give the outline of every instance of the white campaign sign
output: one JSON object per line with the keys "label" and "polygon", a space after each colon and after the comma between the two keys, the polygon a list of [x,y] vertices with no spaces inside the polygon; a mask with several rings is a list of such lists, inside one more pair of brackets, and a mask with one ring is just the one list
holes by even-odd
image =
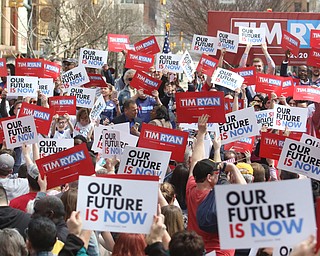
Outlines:
{"label": "white campaign sign", "polygon": [[98,50],[92,49],[82,48],[80,49],[79,60],[79,65],[81,65],[85,67],[101,69],[103,65],[107,63],[108,53],[107,51]]}
{"label": "white campaign sign", "polygon": [[317,180],[320,180],[320,152],[318,148],[310,145],[287,138],[284,143],[278,163],[278,169],[281,169],[295,173],[303,174],[304,175]]}
{"label": "white campaign sign", "polygon": [[42,93],[48,98],[53,96],[54,94],[54,86],[53,78],[39,78],[38,81],[38,87],[41,92]]}
{"label": "white campaign sign", "polygon": [[154,150],[150,149],[133,147],[129,146],[126,146],[120,160],[120,165],[118,170],[118,174],[129,174],[150,175],[154,175],[159,176],[159,182],[162,183],[164,179],[171,156],[171,152],[165,151]]}
{"label": "white campaign sign", "polygon": [[193,37],[191,49],[191,51],[199,53],[204,53],[212,55],[216,55],[217,49],[217,38],[208,36],[198,35],[195,34]]}
{"label": "white campaign sign", "polygon": [[193,75],[196,69],[196,68],[191,57],[191,56],[187,50],[186,50],[184,54],[183,54],[181,59],[179,63],[179,64],[183,69],[184,73],[185,73],[188,80],[190,83],[193,79]]}
{"label": "white campaign sign", "polygon": [[244,80],[245,79],[236,73],[225,69],[219,68],[217,68],[214,73],[211,81],[212,83],[220,85],[234,91],[235,89],[240,88]]}
{"label": "white campaign sign", "polygon": [[265,43],[265,39],[266,29],[264,28],[255,28],[249,27],[251,28],[239,26],[239,43],[246,44],[256,45],[260,45],[263,43]]}
{"label": "white campaign sign", "polygon": [[300,142],[319,148],[320,148],[320,139],[317,138],[309,135],[305,133],[303,133],[300,139]]}
{"label": "white campaign sign", "polygon": [[80,86],[90,82],[90,80],[88,76],[84,66],[78,66],[68,71],[61,75],[61,79],[62,83],[65,87],[65,88],[69,88],[71,86]]}
{"label": "white campaign sign", "polygon": [[7,79],[7,85],[6,83],[7,89],[7,96],[15,96],[32,97],[36,98],[37,97],[38,83],[38,77],[24,76],[8,76]]}
{"label": "white campaign sign", "polygon": [[305,132],[306,130],[306,126],[308,114],[308,108],[288,107],[281,105],[275,104],[274,109],[274,115],[273,126],[272,126],[274,129],[285,130],[287,126],[289,131]]}
{"label": "white campaign sign", "polygon": [[40,158],[48,156],[59,152],[70,148],[74,146],[74,139],[61,139],[41,138],[38,143],[39,147],[39,150]]}
{"label": "white campaign sign", "polygon": [[259,135],[259,126],[258,126],[253,107],[249,107],[251,108],[247,108],[226,114],[226,123],[219,124],[219,130],[221,137],[222,145],[239,140],[239,139]]}
{"label": "white campaign sign", "polygon": [[99,177],[83,176],[79,176],[79,185],[77,205],[77,211],[80,211],[83,225],[83,229],[91,230],[104,231],[127,233],[148,234],[153,221],[153,215],[156,214],[158,197],[158,181],[150,180],[145,180],[146,176],[139,175],[134,178],[127,175],[120,176],[128,176],[128,179],[124,178]]}
{"label": "white campaign sign", "polygon": [[283,246],[283,244],[290,245],[295,245],[308,238],[311,234],[315,235],[316,231],[316,226],[311,183],[311,179],[300,179],[296,180],[286,180],[278,182],[271,182],[253,183],[246,185],[238,185],[216,186],[215,189],[216,202],[217,206],[217,214],[219,226],[219,236],[221,249],[237,249],[254,248]]}
{"label": "white campaign sign", "polygon": [[71,96],[76,96],[76,106],[79,107],[89,108],[89,109],[93,107],[96,93],[96,89],[85,88],[73,87],[69,87],[68,90],[68,94]]}
{"label": "white campaign sign", "polygon": [[217,42],[218,40],[217,47],[218,49],[222,49],[225,48],[227,52],[237,53],[238,49],[239,40],[239,36],[238,35],[218,30],[217,33]]}
{"label": "white campaign sign", "polygon": [[182,55],[172,54],[165,54],[159,53],[157,54],[156,55],[156,71],[168,70],[170,72],[179,73],[183,73],[183,70],[179,63],[181,59]]}
{"label": "white campaign sign", "polygon": [[91,110],[89,117],[92,123],[93,122],[101,117],[100,116],[101,112],[106,108],[106,103],[103,97],[103,95],[100,95],[96,100]]}
{"label": "white campaign sign", "polygon": [[102,156],[105,158],[112,157],[114,156],[119,157],[121,155],[120,138],[120,132],[115,130],[103,130],[102,135],[103,140],[102,141]]}
{"label": "white campaign sign", "polygon": [[260,127],[264,125],[268,127],[268,128],[272,128],[274,116],[274,110],[272,109],[266,109],[268,110],[256,111],[255,113],[257,120],[257,122]]}

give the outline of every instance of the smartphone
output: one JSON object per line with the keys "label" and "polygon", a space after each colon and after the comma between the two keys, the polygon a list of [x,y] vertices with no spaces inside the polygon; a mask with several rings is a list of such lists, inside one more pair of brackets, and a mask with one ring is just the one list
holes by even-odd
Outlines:
{"label": "smartphone", "polygon": [[137,122],[133,125],[138,129],[140,125],[138,122]]}
{"label": "smartphone", "polygon": [[112,91],[111,98],[112,99],[118,98],[118,92],[116,91]]}

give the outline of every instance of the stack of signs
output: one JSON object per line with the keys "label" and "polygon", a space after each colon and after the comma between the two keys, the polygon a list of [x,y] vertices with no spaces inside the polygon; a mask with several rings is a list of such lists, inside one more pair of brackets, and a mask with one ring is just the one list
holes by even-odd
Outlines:
{"label": "stack of signs", "polygon": [[249,27],[251,28],[239,26],[239,43],[245,44],[258,45],[265,43],[265,39],[266,29],[264,28],[255,28]]}
{"label": "stack of signs", "polygon": [[76,115],[76,97],[74,96],[55,96],[49,98],[49,102],[50,108],[53,108],[54,114],[62,115],[67,114],[72,115]]}
{"label": "stack of signs", "polygon": [[85,175],[89,176],[95,174],[94,167],[85,142],[81,144],[73,147],[66,150],[62,151],[37,160],[35,160],[42,178],[45,174],[47,177],[47,187],[48,189],[52,188],[71,182],[78,180],[79,175]]}
{"label": "stack of signs", "polygon": [[235,34],[230,33],[217,30],[218,49],[222,49],[225,48],[227,52],[236,53],[238,52],[239,36]]}
{"label": "stack of signs", "polygon": [[217,49],[217,39],[214,37],[198,35],[195,34],[193,37],[192,46],[192,51],[199,53],[206,53],[212,55],[216,55]]}
{"label": "stack of signs", "polygon": [[183,73],[183,69],[182,68],[179,64],[180,61],[182,56],[181,55],[173,54],[162,54],[158,53],[156,56],[156,61],[155,68],[156,66],[156,71],[161,71],[164,69],[169,71],[170,72],[179,73]]}
{"label": "stack of signs", "polygon": [[[245,186],[241,185],[215,186],[215,194],[217,199],[217,214],[219,226],[219,239],[221,249],[237,249],[269,247],[276,247],[286,245],[295,245],[303,241],[311,235],[315,235],[316,227],[312,192],[310,179],[302,179],[300,180],[287,180],[279,182],[266,182],[249,184]],[[303,190],[303,196],[300,195]]]}
{"label": "stack of signs", "polygon": [[128,35],[112,34],[108,34],[108,50],[111,52],[120,52],[124,50],[126,50],[126,45],[128,45],[130,44],[129,37]]}
{"label": "stack of signs", "polygon": [[90,81],[84,66],[78,66],[68,71],[61,75],[61,81],[65,88],[69,88],[71,86],[80,86],[85,84],[89,82]]}
{"label": "stack of signs", "polygon": [[156,54],[160,52],[160,48],[159,47],[156,39],[155,36],[151,36],[149,37],[144,39],[134,44],[134,47],[136,52],[140,52],[148,54]]}
{"label": "stack of signs", "polygon": [[171,152],[162,151],[143,148],[139,148],[130,146],[127,146],[125,149],[121,158],[120,165],[118,170],[118,174],[128,174],[132,175],[136,174],[143,175],[154,175],[159,177],[159,182],[163,183],[164,179],[171,156]]}
{"label": "stack of signs", "polygon": [[235,90],[238,88],[240,88],[243,83],[244,79],[244,78],[236,73],[233,72],[222,68],[217,68],[217,70],[215,71],[211,81],[214,84],[220,85],[234,91]]}
{"label": "stack of signs", "polygon": [[153,222],[153,217],[156,213],[157,209],[158,193],[158,187],[159,185],[157,176],[129,175],[108,175],[104,177],[90,177],[80,176],[79,181],[79,185],[77,205],[77,211],[83,212],[82,216],[83,229],[127,233],[146,234],[150,232],[150,228]]}
{"label": "stack of signs", "polygon": [[38,83],[38,79],[37,77],[17,76],[8,76],[7,79],[7,91],[8,91],[7,95],[10,96],[15,96],[32,97],[37,98]]}
{"label": "stack of signs", "polygon": [[2,126],[7,148],[10,149],[21,146],[25,143],[28,144],[32,144],[37,142],[38,141],[38,137],[36,129],[35,121],[33,116],[29,115],[30,116],[26,116],[18,118],[6,120],[7,121],[2,121]]}
{"label": "stack of signs", "polygon": [[193,76],[196,69],[192,59],[191,56],[187,50],[186,50],[184,54],[183,54],[179,63],[179,64],[182,68],[184,72],[185,73],[188,80],[190,83],[193,79]]}
{"label": "stack of signs", "polygon": [[98,50],[83,48],[80,49],[79,60],[79,64],[85,67],[101,69],[103,65],[107,63],[108,53],[107,51]]}
{"label": "stack of signs", "polygon": [[153,78],[145,73],[138,70],[137,70],[135,74],[130,83],[130,86],[137,89],[137,90],[142,89],[143,89],[145,94],[152,95],[152,93],[154,90],[158,90],[162,82],[161,80]]}
{"label": "stack of signs", "polygon": [[55,86],[52,78],[39,78],[38,83],[39,88],[40,92],[46,96],[48,98],[53,96],[54,94],[54,88]]}
{"label": "stack of signs", "polygon": [[42,158],[65,150],[73,147],[74,145],[74,140],[72,139],[66,139],[60,140],[62,139],[41,138],[38,143],[39,145],[39,152],[40,158]]}
{"label": "stack of signs", "polygon": [[69,87],[68,90],[68,94],[71,96],[75,96],[76,98],[76,106],[90,109],[93,107],[96,93],[96,89],[83,88],[77,87]]}
{"label": "stack of signs", "polygon": [[135,52],[131,50],[129,50],[126,56],[125,68],[142,70],[148,72],[153,65],[154,63],[154,56],[150,54],[146,54],[141,52]]}

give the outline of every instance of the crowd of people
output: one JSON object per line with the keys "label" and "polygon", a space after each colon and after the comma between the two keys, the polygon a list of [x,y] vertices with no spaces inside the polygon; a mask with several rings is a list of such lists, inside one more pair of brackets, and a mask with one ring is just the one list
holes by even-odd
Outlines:
{"label": "crowd of people", "polygon": [[[162,255],[183,256],[198,256],[215,251],[217,255],[249,255],[251,249],[241,250],[221,250],[218,231],[209,232],[200,228],[196,217],[198,207],[217,184],[242,184],[304,178],[300,175],[279,170],[274,159],[259,158],[259,135],[255,139],[255,146],[252,152],[244,152],[224,149],[219,136],[209,136],[207,129],[208,115],[202,115],[198,122],[198,130],[189,132],[191,138],[195,138],[192,147],[186,147],[184,162],[170,161],[164,184],[160,184],[158,199],[159,208],[148,235],[140,234],[115,233],[107,231],[101,232],[82,230],[81,213],[76,211],[78,187],[78,182],[67,183],[56,189],[47,190],[46,177],[42,178],[35,163],[40,156],[38,144],[26,145],[9,150],[4,140],[0,153],[0,255],[102,255],[107,251],[116,256]],[[106,64],[99,70],[89,71],[103,74],[106,82],[105,87],[97,88],[97,93],[102,95],[107,106],[101,113],[99,120],[90,120],[90,109],[78,108],[76,116],[67,114],[54,116],[49,134],[41,134],[42,137],[60,139],[74,139],[74,145],[85,143],[96,166],[97,173],[117,174],[119,160],[114,158],[101,160],[102,157],[91,149],[96,126],[129,123],[131,135],[140,136],[142,122],[171,129],[182,129],[176,121],[176,111],[175,94],[187,91],[223,91],[226,98],[234,100],[233,111],[238,111],[238,100],[242,99],[245,107],[254,107],[255,111],[271,109],[276,103],[292,107],[308,108],[307,134],[320,138],[320,104],[308,101],[300,101],[272,93],[270,97],[262,93],[255,92],[254,88],[245,84],[233,91],[211,83],[211,78],[195,71],[193,80],[184,86],[179,79],[179,74],[164,70],[158,71],[151,67],[149,75],[162,81],[160,88],[148,95],[130,85],[136,70],[126,68],[119,79],[114,78],[115,70]],[[2,85],[0,112],[1,118],[18,115],[22,102],[49,107],[47,96],[39,93],[38,98],[15,98],[7,96],[6,86],[6,77],[2,77]],[[297,77],[302,85],[316,87],[320,87],[320,76],[319,67],[308,67],[303,65],[298,67]],[[263,44],[261,48],[266,59],[267,65],[259,58],[253,59],[251,64],[255,67],[257,73],[275,74],[276,66],[268,52],[267,46]],[[312,236],[300,244],[292,251],[291,255],[320,255],[315,251],[316,241]],[[77,66],[77,59],[51,59],[62,66],[62,72],[66,72]],[[294,76],[287,71],[289,52],[285,52],[280,71],[281,76]],[[66,95],[64,86],[58,78],[55,82],[54,96]],[[247,45],[238,67],[246,67],[251,46]],[[204,140],[210,140],[212,146],[209,159],[205,157]],[[260,248],[255,255],[272,255],[272,248]],[[226,51],[222,48],[219,61],[219,67],[228,68],[223,61]],[[8,75],[14,76],[14,66],[8,65]],[[314,196],[318,196],[318,191],[314,191]],[[315,184],[319,181],[313,180]]]}

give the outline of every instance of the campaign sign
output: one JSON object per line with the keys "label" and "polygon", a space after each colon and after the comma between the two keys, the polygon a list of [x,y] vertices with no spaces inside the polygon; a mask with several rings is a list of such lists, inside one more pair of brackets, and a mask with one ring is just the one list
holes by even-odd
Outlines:
{"label": "campaign sign", "polygon": [[21,146],[23,143],[30,144],[36,143],[38,141],[38,137],[36,129],[35,121],[33,116],[26,116],[18,118],[2,121],[2,126],[6,143],[8,149],[13,149],[13,148]]}
{"label": "campaign sign", "polygon": [[313,48],[312,47],[308,56],[307,63],[308,66],[320,67],[320,49]]}
{"label": "campaign sign", "polygon": [[[224,98],[225,106],[225,113],[229,113],[232,112],[234,103],[234,99]],[[245,104],[245,100],[243,99],[238,99],[238,110],[239,110],[243,109]]]}
{"label": "campaign sign", "polygon": [[101,113],[106,107],[106,103],[104,99],[103,95],[100,95],[96,100],[93,106],[89,115],[91,122],[95,122],[94,121],[99,119]]}
{"label": "campaign sign", "polygon": [[77,211],[83,212],[82,216],[83,229],[102,231],[118,232],[123,233],[146,234],[150,233],[150,228],[153,222],[153,217],[157,211],[158,189],[158,177],[154,176],[132,175],[106,175],[102,177],[91,177],[79,176],[79,185],[77,205]]}
{"label": "campaign sign", "polygon": [[241,68],[238,68],[231,70],[236,73],[242,77],[244,78],[244,79],[243,83],[247,85],[248,86],[257,84],[256,83],[256,72],[255,67],[245,67]]}
{"label": "campaign sign", "polygon": [[310,35],[310,47],[313,48],[320,48],[320,30],[312,29],[311,28]]}
{"label": "campaign sign", "polygon": [[308,114],[308,108],[288,107],[281,105],[275,104],[274,109],[274,115],[273,126],[271,126],[275,129],[281,130],[285,130],[286,126],[290,131],[306,132],[306,125]]}
{"label": "campaign sign", "polygon": [[[179,127],[183,130],[185,131],[186,130],[198,130],[198,123],[179,123]],[[219,133],[219,125],[216,123],[207,123],[207,131],[214,132],[220,136]]]}
{"label": "campaign sign", "polygon": [[71,86],[80,86],[85,84],[89,82],[90,81],[84,66],[78,66],[68,71],[61,75],[61,79],[62,83],[65,87],[65,88],[69,88]]}
{"label": "campaign sign", "polygon": [[53,108],[54,114],[63,115],[67,113],[67,114],[72,115],[76,115],[76,97],[74,96],[55,96],[49,98],[49,102],[50,108]]}
{"label": "campaign sign", "polygon": [[197,72],[204,74],[210,77],[214,74],[213,73],[217,67],[218,63],[218,60],[212,57],[205,54],[202,54],[201,58],[196,69]]}
{"label": "campaign sign", "polygon": [[6,59],[4,58],[0,58],[0,77],[5,77],[9,74],[8,73],[6,65]]}
{"label": "campaign sign", "polygon": [[177,123],[194,123],[198,122],[198,118],[204,114],[208,114],[209,116],[208,122],[213,123],[222,123],[226,121],[225,115],[224,96],[224,92],[214,91],[208,91],[204,92],[184,92],[176,93],[176,105]]}
{"label": "campaign sign", "polygon": [[17,117],[13,116],[9,116],[11,117],[0,118],[0,143],[3,143],[4,138],[4,134],[2,122],[8,120],[14,119]]}
{"label": "campaign sign", "polygon": [[108,34],[108,51],[111,52],[120,52],[124,50],[126,50],[126,45],[129,44],[130,44],[129,37],[128,35],[112,34]]}
{"label": "campaign sign", "polygon": [[68,90],[68,94],[71,96],[75,96],[76,98],[76,106],[79,107],[89,108],[90,110],[94,104],[95,97],[96,93],[96,90],[94,89],[85,88],[75,87],[69,87]]}
{"label": "campaign sign", "polygon": [[300,142],[319,148],[320,148],[320,139],[317,138],[309,135],[305,133],[303,133],[300,139]]}
{"label": "campaign sign", "polygon": [[167,151],[171,151],[171,159],[175,160],[179,162],[183,162],[185,149],[187,144],[188,133],[180,131],[162,127],[152,125],[144,123],[143,122],[140,135],[138,143],[138,147],[148,148],[153,149]]}
{"label": "campaign sign", "polygon": [[319,148],[294,140],[290,139],[286,139],[280,157],[278,164],[278,168],[284,170],[295,173],[303,174],[304,175],[317,180],[320,180],[320,157]]}
{"label": "campaign sign", "polygon": [[30,104],[26,102],[23,102],[20,110],[19,113],[18,117],[29,116],[33,116],[37,131],[40,134],[47,135],[49,132],[53,116],[53,110],[50,108],[48,108],[40,106],[34,104]]}
{"label": "campaign sign", "polygon": [[277,89],[279,90],[275,92],[278,96],[279,95],[286,97],[293,96],[294,88],[294,82],[292,77],[282,77],[282,87]]}
{"label": "campaign sign", "polygon": [[101,69],[103,65],[107,63],[108,56],[108,52],[106,51],[91,49],[86,48],[82,48],[80,49],[79,60],[79,65],[81,65],[85,67]]}
{"label": "campaign sign", "polygon": [[154,56],[150,54],[146,54],[141,52],[135,52],[131,50],[129,50],[126,56],[126,59],[125,68],[140,70],[142,70],[148,72],[149,72],[149,69],[153,66],[154,62]]}
{"label": "campaign sign", "polygon": [[224,150],[235,150],[233,151],[244,153],[245,151],[249,151],[252,152],[254,144],[255,137],[249,137],[245,138],[241,138],[240,140],[226,144],[224,146]]}
{"label": "campaign sign", "polygon": [[289,256],[291,253],[293,249],[293,246],[288,246],[282,245],[282,246],[274,248],[273,247],[272,255],[275,256]]}
{"label": "campaign sign", "polygon": [[282,84],[283,78],[279,76],[267,74],[259,73],[257,73],[256,76],[256,92],[265,93],[270,95],[272,93],[270,92],[275,92],[281,90],[282,90]]}
{"label": "campaign sign", "polygon": [[282,30],[282,34],[281,47],[286,50],[290,50],[290,51],[293,55],[298,56],[300,48],[300,40],[296,37],[292,35],[292,34],[285,30]]}
{"label": "campaign sign", "polygon": [[73,147],[74,145],[74,140],[72,139],[60,139],[46,138],[42,138],[38,141],[40,158],[42,158],[60,152]]}
{"label": "campaign sign", "polygon": [[214,73],[211,81],[212,83],[220,85],[234,91],[235,89],[240,88],[243,83],[244,79],[244,78],[236,73],[233,72],[222,68],[217,68],[217,69]]}
{"label": "campaign sign", "polygon": [[15,75],[18,76],[28,76],[43,77],[43,61],[42,59],[24,58],[17,58],[15,61]]}
{"label": "campaign sign", "polygon": [[294,86],[293,99],[296,100],[312,101],[315,102],[320,103],[320,88],[316,88],[308,86],[301,86],[297,85],[299,86]]}
{"label": "campaign sign", "polygon": [[266,32],[265,28],[261,28],[245,27],[239,26],[239,43],[246,44],[256,45],[260,45],[263,43],[265,43],[265,36]]}
{"label": "campaign sign", "polygon": [[193,75],[196,69],[192,59],[191,56],[187,50],[186,50],[184,54],[183,54],[179,63],[179,64],[182,68],[184,72],[185,73],[188,80],[190,83],[193,79]]}
{"label": "campaign sign", "polygon": [[121,156],[119,169],[118,170],[118,174],[127,174],[152,175],[159,176],[159,182],[163,183],[164,179],[171,156],[171,152],[155,150],[128,146],[124,150],[123,155]]}
{"label": "campaign sign", "polygon": [[206,53],[211,55],[215,55],[217,51],[217,38],[215,37],[211,37],[207,36],[199,35],[194,34],[192,42],[191,50],[194,52],[201,53]]}
{"label": "campaign sign", "polygon": [[42,178],[46,175],[47,177],[47,188],[49,189],[68,183],[78,180],[79,175],[85,175],[89,176],[95,174],[95,169],[88,151],[86,144],[83,143],[68,149],[59,152],[37,160],[35,160]]}
{"label": "campaign sign", "polygon": [[274,114],[274,110],[272,109],[266,109],[268,110],[256,111],[255,113],[258,125],[265,126],[271,128],[273,124]]}
{"label": "campaign sign", "polygon": [[280,155],[283,147],[284,142],[287,137],[285,136],[267,132],[262,132],[261,134],[260,147],[260,152],[259,156],[263,158],[268,158],[272,159],[279,160]]}
{"label": "campaign sign", "polygon": [[141,71],[137,70],[135,74],[130,83],[130,86],[137,89],[137,90],[142,89],[143,89],[145,94],[152,95],[152,93],[154,90],[158,90],[162,82],[161,80],[157,79],[154,78]]}
{"label": "campaign sign", "polygon": [[217,39],[218,43],[216,48],[221,49],[225,48],[227,52],[237,53],[238,49],[239,39],[239,35],[226,32],[217,30]]}
{"label": "campaign sign", "polygon": [[161,71],[164,69],[168,70],[170,72],[179,73],[183,73],[183,70],[179,63],[181,59],[182,55],[172,54],[164,54],[158,53],[156,56],[156,63],[155,68],[156,66],[156,71]]}
{"label": "campaign sign", "polygon": [[107,86],[105,81],[102,76],[103,75],[98,74],[88,73],[89,81],[89,83],[87,83],[82,87],[89,88],[101,87],[105,87]]}
{"label": "campaign sign", "polygon": [[253,107],[249,107],[251,108],[247,108],[226,114],[226,123],[219,123],[219,131],[221,135],[222,145],[244,138],[255,136],[259,134],[259,129],[255,115]]}
{"label": "campaign sign", "polygon": [[[93,132],[94,138],[92,146],[92,150],[97,153],[102,153],[102,144],[103,138],[102,134],[104,130],[116,130],[121,132],[122,133],[126,134],[130,134],[130,131],[129,122],[125,122],[127,123],[115,124],[111,124],[107,126],[102,125],[96,126],[94,128],[94,134]],[[125,147],[124,142],[120,142],[120,147],[123,148]],[[133,137],[137,138],[136,136]],[[135,143],[134,146],[136,145]]]}
{"label": "campaign sign", "polygon": [[54,90],[55,84],[54,86],[53,78],[39,78],[38,81],[38,88],[42,94],[43,94],[48,98],[53,96],[54,94]]}
{"label": "campaign sign", "polygon": [[156,39],[155,36],[151,36],[149,37],[144,39],[134,44],[134,47],[136,52],[140,52],[148,54],[156,54],[160,52],[160,49]]}
{"label": "campaign sign", "polygon": [[102,141],[102,156],[105,158],[116,156],[118,157],[121,155],[120,140],[120,132],[115,130],[103,130],[102,135],[103,140]]}
{"label": "campaign sign", "polygon": [[56,78],[60,77],[61,66],[58,64],[50,61],[44,60],[43,61],[43,71],[44,73],[43,78],[49,78],[58,79]]}
{"label": "campaign sign", "polygon": [[[217,214],[219,226],[219,237],[221,249],[239,249],[283,246],[283,244],[294,245],[299,243],[304,240],[312,234],[314,235],[316,229],[311,182],[308,178],[300,180],[286,180],[279,182],[266,182],[243,185],[216,186],[215,190],[217,201]],[[303,196],[300,195],[303,190]]]}
{"label": "campaign sign", "polygon": [[8,93],[6,94],[9,96],[15,96],[32,97],[36,98],[37,97],[38,83],[38,77],[24,76],[8,76],[7,79],[7,85],[6,83]]}

